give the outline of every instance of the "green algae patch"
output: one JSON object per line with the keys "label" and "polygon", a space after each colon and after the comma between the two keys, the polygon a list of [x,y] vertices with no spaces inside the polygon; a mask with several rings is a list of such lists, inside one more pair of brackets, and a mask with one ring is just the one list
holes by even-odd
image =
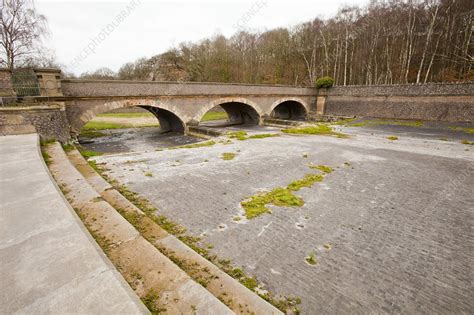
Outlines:
{"label": "green algae patch", "polygon": [[393,140],[397,140],[400,139],[396,136],[388,136],[387,139],[390,140],[395,141]]}
{"label": "green algae patch", "polygon": [[265,213],[271,213],[271,211],[266,205],[272,204],[276,206],[297,207],[304,205],[303,199],[295,195],[287,188],[278,187],[269,192],[256,195],[252,196],[249,200],[241,202],[241,204],[245,211],[247,219],[251,219]]}
{"label": "green algae patch", "polygon": [[474,142],[472,142],[468,140],[461,140],[462,145],[463,144],[470,145],[474,145]]}
{"label": "green algae patch", "polygon": [[247,132],[243,131],[237,131],[235,132],[231,132],[227,133],[227,136],[230,138],[240,140],[247,140]]}
{"label": "green algae patch", "polygon": [[253,277],[244,277],[239,280],[244,286],[253,291],[257,288],[258,284],[257,280]]}
{"label": "green algae patch", "polygon": [[321,171],[327,174],[332,173],[334,169],[331,167],[324,165],[319,165],[309,164],[308,167],[312,169],[316,169]]}
{"label": "green algae patch", "polygon": [[226,112],[207,112],[203,117],[201,120],[201,122],[219,120],[226,120],[229,118]]}
{"label": "green algae patch", "polygon": [[330,126],[323,124],[317,124],[315,125],[303,127],[297,127],[284,129],[281,131],[288,134],[311,135],[325,135],[343,137],[347,137],[347,135],[333,131],[333,130]]}
{"label": "green algae patch", "polygon": [[317,264],[317,260],[315,255],[314,253],[310,253],[306,258],[305,256],[305,260],[308,264],[312,265],[316,265]]}
{"label": "green algae patch", "polygon": [[345,123],[343,124],[349,127],[363,127],[369,125],[373,126],[380,125],[393,125],[400,126],[417,127],[421,127],[425,124],[421,121],[406,121],[386,120],[364,120],[359,122],[351,124],[352,123]]}
{"label": "green algae patch", "polygon": [[81,155],[87,159],[91,157],[98,156],[100,156],[104,154],[101,152],[94,151],[90,150],[86,150],[79,148]]}
{"label": "green algae patch", "polygon": [[229,160],[233,160],[235,158],[236,154],[234,153],[229,152],[226,152],[222,153],[221,159],[226,161]]}
{"label": "green algae patch", "polygon": [[460,131],[466,133],[474,133],[474,128],[461,127],[457,126],[451,126],[447,128],[457,131]]}
{"label": "green algae patch", "polygon": [[259,139],[273,137],[277,137],[280,135],[278,134],[254,134],[256,135],[252,135],[247,138],[250,139]]}
{"label": "green algae patch", "polygon": [[63,144],[62,147],[63,149],[66,153],[71,151],[75,149],[75,146],[71,144]]}
{"label": "green algae patch", "polygon": [[314,183],[323,181],[323,176],[319,174],[306,174],[304,178],[294,181],[288,185],[287,189],[293,191],[297,191],[305,187],[311,187]]}
{"label": "green algae patch", "polygon": [[244,131],[237,131],[235,132],[230,132],[226,134],[229,138],[234,139],[236,139],[242,141],[250,139],[260,139],[272,137],[277,137],[280,135],[275,133],[273,134],[269,133],[261,134],[257,134],[248,136],[248,133]]}

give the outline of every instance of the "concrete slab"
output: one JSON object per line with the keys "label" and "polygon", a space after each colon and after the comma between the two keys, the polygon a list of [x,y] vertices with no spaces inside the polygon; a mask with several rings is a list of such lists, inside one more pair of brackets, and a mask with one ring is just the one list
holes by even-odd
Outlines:
{"label": "concrete slab", "polygon": [[3,158],[0,160],[0,277],[3,288],[0,293],[0,314],[23,313],[45,314],[50,313],[76,313],[99,314],[114,313],[145,314],[150,313],[97,246],[53,182],[40,155],[37,134],[0,137],[0,151]]}
{"label": "concrete slab", "polygon": [[[472,263],[474,259],[473,242],[474,201],[472,191],[474,184],[474,157],[471,146],[451,141],[399,134],[399,140],[393,141],[386,139],[393,131],[373,130],[368,133],[358,129],[338,127],[353,136],[347,139],[319,136],[301,136],[283,135],[279,137],[242,141],[199,148],[100,156],[95,159],[110,168],[108,175],[149,199],[159,210],[159,215],[164,215],[186,227],[191,234],[203,236],[205,244],[212,244],[211,254],[230,259],[235,266],[241,266],[248,274],[257,276],[273,292],[301,297],[303,314],[432,313],[471,313],[474,308]],[[321,182],[294,193],[306,202],[302,207],[272,207],[272,212],[250,220],[243,218],[242,200],[259,192],[285,186],[309,173],[318,172],[307,167],[309,163],[327,165],[336,169]],[[313,252],[318,264],[310,266],[304,259]],[[220,157],[226,152],[236,153],[234,160],[224,160]],[[272,132],[270,128],[256,128],[247,132]]]}

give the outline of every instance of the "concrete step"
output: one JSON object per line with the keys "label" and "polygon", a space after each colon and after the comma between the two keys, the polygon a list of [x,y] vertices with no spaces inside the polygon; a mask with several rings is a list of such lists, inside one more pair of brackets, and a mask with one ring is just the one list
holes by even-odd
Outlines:
{"label": "concrete step", "polygon": [[36,129],[33,125],[27,124],[16,124],[14,125],[0,125],[0,136],[15,135],[29,134],[36,133]]}
{"label": "concrete step", "polygon": [[88,182],[102,197],[106,201],[121,212],[125,217],[130,216],[136,220],[136,216],[140,215],[140,225],[147,228],[139,229],[142,235],[152,243],[158,249],[173,260],[179,262],[182,269],[195,279],[207,279],[206,289],[215,296],[221,298],[225,297],[226,304],[237,314],[283,314],[272,305],[247,288],[182,242],[176,237],[170,234],[149,218],[139,209],[116,190],[102,177],[93,169],[77,150],[73,150],[67,153],[71,162],[81,173]]}
{"label": "concrete step", "polygon": [[[230,314],[234,313],[223,303],[195,281],[146,239],[106,201],[101,196],[88,182],[80,172],[73,166],[60,145],[56,143],[45,147],[51,158],[50,170],[70,203],[77,212],[88,229],[110,259],[137,294],[147,305],[152,311],[163,312],[171,314]],[[101,184],[93,181],[96,186]]]}
{"label": "concrete step", "polygon": [[1,285],[0,302],[0,314],[146,314],[150,313],[92,238],[51,177],[40,153],[38,134],[0,136],[0,281]]}
{"label": "concrete step", "polygon": [[208,139],[215,137],[221,136],[223,133],[218,130],[214,128],[202,126],[189,126],[187,134],[190,135],[201,137]]}
{"label": "concrete step", "polygon": [[269,118],[265,118],[263,121],[264,125],[280,127],[297,126],[298,126],[304,123],[304,121],[289,120],[279,119]]}

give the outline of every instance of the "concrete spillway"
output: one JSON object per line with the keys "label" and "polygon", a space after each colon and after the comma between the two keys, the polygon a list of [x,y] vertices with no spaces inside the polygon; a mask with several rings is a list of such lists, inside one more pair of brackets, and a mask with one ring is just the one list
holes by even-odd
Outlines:
{"label": "concrete spillway", "polygon": [[2,287],[0,294],[0,314],[23,313],[77,313],[100,314],[110,313],[145,314],[149,312],[137,297],[92,239],[73,210],[64,198],[53,181],[40,155],[38,136],[34,134],[0,137],[0,276]]}

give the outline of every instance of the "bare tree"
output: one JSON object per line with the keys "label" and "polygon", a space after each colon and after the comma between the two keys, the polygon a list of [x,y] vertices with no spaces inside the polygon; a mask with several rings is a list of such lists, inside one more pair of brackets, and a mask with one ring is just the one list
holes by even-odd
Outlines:
{"label": "bare tree", "polygon": [[35,54],[35,48],[39,43],[42,36],[47,33],[46,22],[46,18],[36,12],[33,1],[31,0],[1,0],[0,13],[0,27],[1,45],[2,49],[0,62],[5,65],[11,70],[21,61]]}

